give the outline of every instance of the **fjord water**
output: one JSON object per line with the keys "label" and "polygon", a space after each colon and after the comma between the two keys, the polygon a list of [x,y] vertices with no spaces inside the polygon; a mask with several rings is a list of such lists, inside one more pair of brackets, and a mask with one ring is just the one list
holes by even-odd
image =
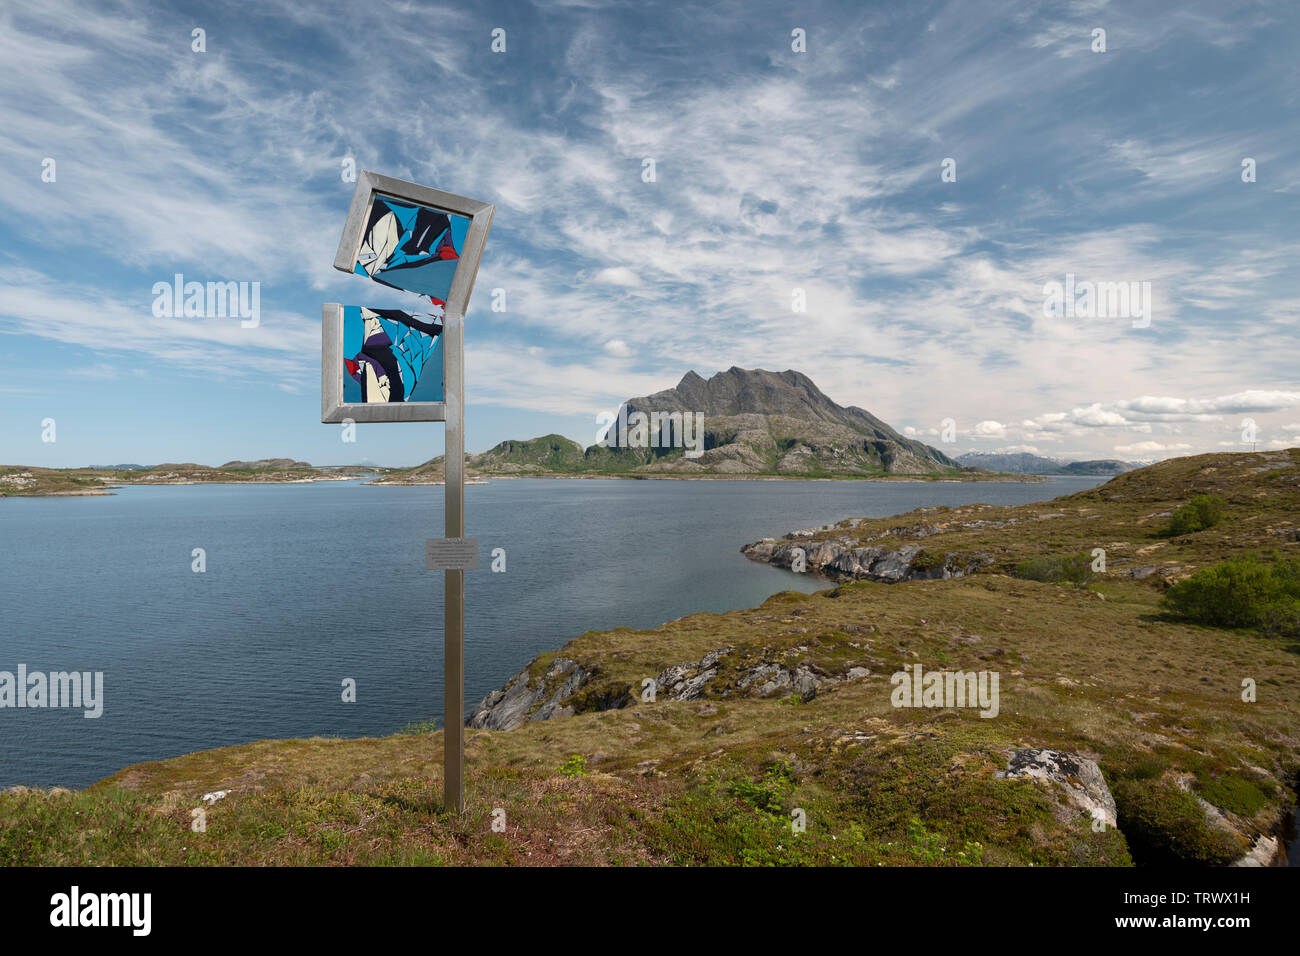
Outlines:
{"label": "fjord water", "polygon": [[[0,671],[102,671],[103,716],[86,720],[81,710],[0,709],[0,785],[83,787],[129,764],[264,738],[386,735],[442,714],[442,575],[424,569],[424,540],[442,535],[442,487],[372,487],[351,481],[308,484],[125,487],[112,497],[6,499],[0,502]],[[627,626],[645,629],[690,613],[751,607],[781,589],[818,590],[828,581],[751,562],[738,552],[746,542],[852,516],[886,516],[932,505],[1013,504],[1046,499],[1094,486],[1100,478],[1056,478],[1040,483],[726,481],[498,480],[466,488],[468,533],[480,540],[480,570],[467,573],[466,700],[472,706],[542,652],[556,649],[585,630]],[[493,548],[505,548],[506,573],[489,570]],[[341,684],[356,680],[356,703],[343,703]],[[198,547],[205,551],[206,571],[191,570]]]}

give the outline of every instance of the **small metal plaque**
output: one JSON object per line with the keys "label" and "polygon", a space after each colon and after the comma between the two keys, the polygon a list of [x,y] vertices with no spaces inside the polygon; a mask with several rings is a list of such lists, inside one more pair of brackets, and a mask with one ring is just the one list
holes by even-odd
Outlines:
{"label": "small metal plaque", "polygon": [[426,567],[430,570],[474,570],[478,568],[478,540],[466,538],[445,538],[441,539],[426,539]]}

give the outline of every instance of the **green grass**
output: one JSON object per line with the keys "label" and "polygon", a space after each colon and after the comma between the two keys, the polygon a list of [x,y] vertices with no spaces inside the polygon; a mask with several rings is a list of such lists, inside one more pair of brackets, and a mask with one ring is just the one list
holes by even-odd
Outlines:
{"label": "green grass", "polygon": [[1225,774],[1200,783],[1198,787],[1201,796],[1215,806],[1247,818],[1255,817],[1269,802],[1269,794],[1253,780],[1237,774]]}

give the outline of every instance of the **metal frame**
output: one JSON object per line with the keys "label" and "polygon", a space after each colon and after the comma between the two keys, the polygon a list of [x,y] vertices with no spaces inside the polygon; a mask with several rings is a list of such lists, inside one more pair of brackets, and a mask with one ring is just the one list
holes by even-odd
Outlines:
{"label": "metal frame", "polygon": [[[343,377],[342,364],[343,312],[344,306],[338,303],[325,303],[322,308],[322,423],[339,423],[345,421],[366,422],[446,421],[447,402],[342,403]],[[445,341],[440,351],[444,357],[443,379],[445,396],[446,382]]]}
{"label": "metal frame", "polygon": [[[474,284],[494,212],[494,205],[363,170],[358,177],[333,267],[352,275],[363,238],[363,229],[376,196],[384,196],[466,217],[470,222],[445,305],[443,341],[444,371],[444,402],[374,403],[342,403],[342,371],[335,375],[331,370],[342,369],[342,305],[328,302],[322,309],[322,422],[333,424],[349,420],[355,422],[451,421],[449,413],[453,391],[451,381],[452,345],[449,333],[454,319],[462,321]],[[463,392],[455,393],[459,403],[463,403]],[[455,360],[463,366],[463,356]]]}
{"label": "metal frame", "polygon": [[[442,338],[444,397],[443,403],[341,403],[342,306],[336,303],[325,304],[322,315],[322,422],[337,423],[348,417],[358,422],[391,421],[445,421],[445,538],[465,539],[464,479],[465,475],[464,394],[464,316],[495,209],[490,204],[367,171],[360,172],[333,266],[352,275],[363,237],[362,232],[375,196],[381,195],[467,217],[470,222],[446,302]],[[444,692],[444,808],[458,814],[464,812],[464,569],[445,569]]]}
{"label": "metal frame", "polygon": [[473,287],[495,207],[490,204],[363,170],[359,175],[334,263],[335,269],[352,274],[363,238],[363,230],[374,198],[378,195],[424,206],[468,218],[470,223],[446,302],[446,314],[463,316]]}

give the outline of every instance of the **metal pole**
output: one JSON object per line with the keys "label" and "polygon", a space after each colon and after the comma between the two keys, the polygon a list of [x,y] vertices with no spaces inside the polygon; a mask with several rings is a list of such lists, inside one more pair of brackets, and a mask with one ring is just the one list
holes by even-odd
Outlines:
{"label": "metal pole", "polygon": [[[444,726],[444,804],[447,810],[462,814],[464,807],[464,570],[446,570],[445,575]],[[445,535],[448,539],[465,537],[464,486],[464,429],[463,316],[450,314],[444,316],[443,346],[444,350],[446,416],[445,439]]]}

